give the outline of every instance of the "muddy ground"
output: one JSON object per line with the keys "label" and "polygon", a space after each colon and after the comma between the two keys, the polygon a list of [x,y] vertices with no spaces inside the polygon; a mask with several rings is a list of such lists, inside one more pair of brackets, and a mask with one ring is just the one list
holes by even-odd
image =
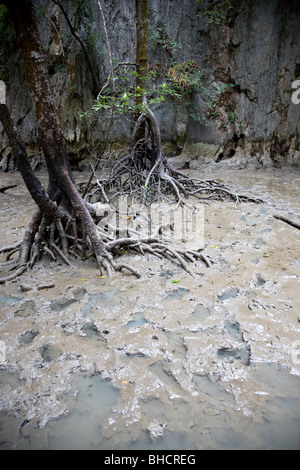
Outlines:
{"label": "muddy ground", "polygon": [[[208,168],[204,177],[212,177],[265,199],[265,204],[222,202],[211,202],[205,206],[205,252],[214,262],[212,269],[200,263],[194,266],[195,278],[191,277],[174,264],[151,257],[127,256],[143,275],[139,280],[129,273],[118,273],[113,278],[101,277],[92,262],[76,263],[73,268],[45,259],[20,278],[0,287],[0,388],[0,449],[243,449],[300,449],[300,443],[300,270],[300,231],[273,217],[275,213],[300,219],[299,172],[290,170],[230,171],[211,174]],[[0,187],[12,183],[18,186],[0,194],[0,245],[7,245],[21,239],[34,207],[18,174],[1,173]],[[76,174],[77,178],[84,180],[84,174]]]}

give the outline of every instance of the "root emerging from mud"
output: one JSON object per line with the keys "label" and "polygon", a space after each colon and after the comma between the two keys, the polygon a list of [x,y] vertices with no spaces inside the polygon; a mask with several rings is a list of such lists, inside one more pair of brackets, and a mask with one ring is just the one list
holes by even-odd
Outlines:
{"label": "root emerging from mud", "polygon": [[135,196],[137,200],[147,204],[163,200],[184,204],[188,197],[198,198],[202,201],[213,199],[230,199],[238,203],[243,201],[247,202],[262,203],[262,200],[253,196],[236,193],[224,185],[214,180],[205,180],[197,178],[192,178],[174,169],[162,152],[160,130],[154,114],[149,108],[147,113],[140,116],[136,123],[133,133],[132,142],[128,154],[119,161],[112,169],[109,175],[103,179],[97,178],[95,170],[93,175],[96,179],[96,183],[91,184],[92,178],[83,189],[84,197],[88,200],[97,200],[109,203],[116,195],[125,194]]}
{"label": "root emerging from mud", "polygon": [[188,197],[202,201],[213,198],[230,198],[236,202],[245,201],[258,203],[263,201],[255,197],[236,194],[223,185],[213,180],[206,181],[196,178],[191,178],[173,169],[161,150],[161,141],[159,128],[153,113],[149,109],[146,114],[141,115],[134,128],[132,142],[128,154],[115,165],[107,178],[101,180],[96,178],[96,182],[91,186],[91,180],[85,185],[83,197],[80,196],[70,178],[65,177],[63,197],[46,202],[51,210],[45,211],[38,209],[31,221],[22,242],[15,245],[2,248],[0,252],[7,257],[0,267],[8,270],[8,275],[0,279],[0,284],[12,280],[31,268],[43,255],[47,255],[53,260],[61,259],[70,266],[72,257],[84,259],[95,257],[101,274],[105,273],[111,276],[114,271],[127,270],[139,278],[140,274],[133,266],[116,259],[127,253],[149,254],[173,261],[187,272],[193,275],[190,265],[200,260],[210,267],[212,262],[203,254],[203,248],[185,250],[163,239],[160,235],[162,229],[158,226],[154,236],[128,226],[125,234],[121,227],[112,226],[107,218],[112,201],[125,194],[147,207],[153,202],[162,201],[175,203],[177,207],[184,205]]}
{"label": "root emerging from mud", "polygon": [[[144,255],[149,254],[170,260],[181,266],[188,274],[193,275],[189,265],[199,260],[203,261],[207,266],[211,266],[211,261],[202,253],[202,249],[196,250],[188,250],[178,249],[163,240],[158,236],[140,236],[137,231],[128,229],[126,237],[115,238],[119,231],[118,227],[102,224],[107,214],[103,205],[103,214],[99,214],[103,204],[88,204],[89,211],[93,214],[98,237],[91,236],[88,229],[74,216],[64,217],[49,221],[38,210],[33,217],[22,241],[12,246],[3,247],[0,252],[6,255],[6,261],[0,264],[0,268],[7,269],[10,274],[0,279],[0,284],[12,280],[23,274],[27,269],[31,269],[34,265],[43,255],[47,255],[53,260],[61,259],[68,265],[72,266],[71,258],[85,259],[95,257],[101,274],[112,275],[114,271],[127,270],[139,278],[140,274],[135,268],[123,262],[120,258],[127,253],[131,253]],[[96,225],[101,220],[100,226]],[[120,261],[116,261],[117,257]]]}

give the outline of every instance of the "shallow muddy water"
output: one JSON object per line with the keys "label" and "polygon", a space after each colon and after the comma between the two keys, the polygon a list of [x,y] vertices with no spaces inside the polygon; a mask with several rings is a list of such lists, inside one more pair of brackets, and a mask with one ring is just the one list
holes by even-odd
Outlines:
{"label": "shallow muddy water", "polygon": [[[73,262],[74,268],[44,259],[20,278],[0,287],[0,449],[300,449],[300,231],[273,217],[275,213],[300,219],[300,193],[299,172],[287,170],[249,171],[229,171],[211,175],[207,169],[204,177],[218,179],[244,192],[265,198],[265,204],[222,202],[211,202],[204,206],[205,253],[214,262],[211,269],[200,263],[192,267],[196,277],[191,277],[174,264],[156,258],[127,255],[128,261],[143,274],[138,280],[129,273],[117,273],[113,278],[101,277],[92,262]],[[0,173],[0,186],[17,182],[17,187],[0,194],[0,225],[1,245],[9,245],[21,239],[34,208],[19,175]]]}

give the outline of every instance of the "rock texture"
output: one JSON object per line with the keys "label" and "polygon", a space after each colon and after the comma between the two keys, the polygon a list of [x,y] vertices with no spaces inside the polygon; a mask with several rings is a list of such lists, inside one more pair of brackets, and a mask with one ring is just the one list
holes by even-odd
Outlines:
{"label": "rock texture", "polygon": [[[221,25],[209,24],[207,18],[199,16],[199,3],[192,0],[173,0],[167,1],[149,0],[148,46],[150,66],[168,69],[175,62],[195,61],[202,73],[207,93],[193,93],[188,103],[168,102],[152,107],[159,119],[166,154],[181,155],[180,164],[195,167],[206,162],[230,162],[230,167],[260,166],[289,163],[299,164],[300,105],[292,103],[292,83],[300,77],[300,6],[298,0],[255,0],[239,2],[234,0]],[[41,34],[56,102],[73,163],[79,166],[95,155],[104,138],[107,124],[100,113],[81,120],[79,114],[89,109],[94,98],[92,77],[89,66],[79,42],[73,39],[63,14],[57,6],[43,0],[37,0],[37,12]],[[35,116],[17,51],[11,46],[6,61],[5,80],[8,84],[8,96],[14,119],[34,159],[35,165],[39,165],[39,141]],[[73,24],[79,20],[78,33],[88,50],[91,62],[101,88],[110,72],[102,22],[97,1],[77,2],[62,2]],[[102,0],[109,32],[113,58],[120,62],[135,62],[136,27],[135,20],[135,3],[118,0]],[[110,134],[115,148],[128,145],[131,125],[127,120],[116,120]],[[0,127],[2,151],[0,164],[3,170],[12,169],[13,165],[5,135]],[[192,109],[204,118],[201,123],[193,118]],[[78,4],[86,5],[78,20]]]}

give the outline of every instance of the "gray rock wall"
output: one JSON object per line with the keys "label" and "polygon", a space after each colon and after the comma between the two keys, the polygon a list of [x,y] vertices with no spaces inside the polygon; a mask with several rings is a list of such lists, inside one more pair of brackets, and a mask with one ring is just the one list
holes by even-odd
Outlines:
{"label": "gray rock wall", "polygon": [[[198,16],[199,3],[194,0],[149,0],[148,44],[150,65],[167,71],[174,61],[181,63],[194,60],[202,71],[206,93],[193,93],[184,103],[175,100],[152,106],[160,123],[165,152],[181,154],[189,161],[200,162],[212,160],[219,162],[231,158],[247,161],[252,158],[263,162],[297,162],[299,157],[300,105],[292,103],[292,83],[300,77],[300,4],[298,0],[256,0],[242,1],[232,0],[233,7],[221,25],[208,24],[206,18]],[[47,0],[37,0],[37,14],[55,99],[72,159],[80,162],[97,153],[106,132],[107,120],[102,112],[80,120],[80,114],[90,108],[93,99],[91,74],[79,43],[72,39],[66,22],[58,7]],[[134,0],[102,0],[106,18],[114,61],[135,62],[136,29]],[[34,112],[17,51],[13,49],[9,57],[9,73],[8,96],[14,119],[32,155],[38,153],[38,135]],[[81,19],[80,36],[90,47],[90,56],[101,86],[105,83],[109,70],[108,57],[101,17],[96,0],[84,2],[88,7]],[[110,135],[114,148],[127,146],[132,124],[123,118],[114,121]],[[7,165],[8,152],[6,138],[0,127],[2,143],[2,169]],[[79,2],[67,0],[63,3],[72,21]],[[195,110],[204,122],[199,122],[192,117]]]}

